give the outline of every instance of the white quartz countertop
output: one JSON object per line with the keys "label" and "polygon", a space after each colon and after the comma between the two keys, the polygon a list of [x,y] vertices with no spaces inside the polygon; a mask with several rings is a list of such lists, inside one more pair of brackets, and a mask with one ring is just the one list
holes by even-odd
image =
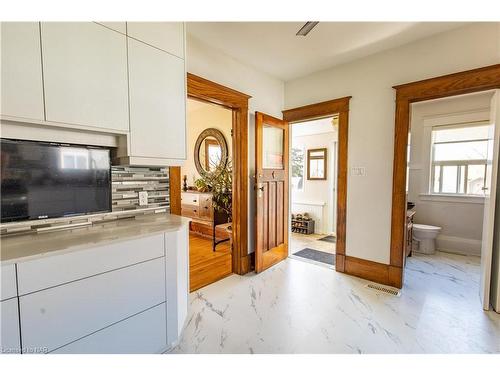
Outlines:
{"label": "white quartz countertop", "polygon": [[41,257],[49,256],[88,248],[147,236],[164,232],[176,232],[189,223],[190,219],[175,215],[162,213],[142,216],[135,218],[124,219],[82,228],[43,233],[11,235],[0,237],[0,260],[2,265],[30,260]]}

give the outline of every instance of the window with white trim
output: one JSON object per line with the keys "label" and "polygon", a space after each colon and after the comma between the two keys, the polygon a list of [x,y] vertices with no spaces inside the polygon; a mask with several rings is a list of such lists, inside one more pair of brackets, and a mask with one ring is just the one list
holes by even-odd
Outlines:
{"label": "window with white trim", "polygon": [[489,124],[476,124],[445,126],[437,126],[432,128],[431,182],[430,188],[431,194],[443,194],[467,196],[483,196],[485,183],[487,160]]}

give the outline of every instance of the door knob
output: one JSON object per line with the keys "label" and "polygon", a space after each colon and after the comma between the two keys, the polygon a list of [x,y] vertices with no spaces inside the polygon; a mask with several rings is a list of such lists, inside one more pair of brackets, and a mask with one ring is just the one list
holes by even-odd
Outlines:
{"label": "door knob", "polygon": [[263,196],[264,186],[262,183],[259,183],[257,189],[257,197],[260,198]]}

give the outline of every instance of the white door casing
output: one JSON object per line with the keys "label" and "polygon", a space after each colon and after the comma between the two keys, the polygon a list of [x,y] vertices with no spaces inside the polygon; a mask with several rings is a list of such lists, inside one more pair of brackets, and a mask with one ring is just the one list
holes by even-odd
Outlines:
{"label": "white door casing", "polygon": [[500,107],[500,90],[496,90],[493,95],[491,100],[490,115],[490,124],[488,148],[487,163],[487,168],[484,191],[485,192],[484,209],[483,229],[481,255],[480,299],[484,310],[490,310],[490,289],[492,266],[492,260],[493,246],[496,198],[499,151],[498,150],[500,138]]}

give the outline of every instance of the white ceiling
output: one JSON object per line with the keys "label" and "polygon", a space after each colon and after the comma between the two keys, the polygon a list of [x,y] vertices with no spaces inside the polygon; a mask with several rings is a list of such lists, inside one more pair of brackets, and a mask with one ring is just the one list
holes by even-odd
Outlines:
{"label": "white ceiling", "polygon": [[324,118],[296,123],[292,123],[292,137],[297,137],[311,135],[337,132],[337,117],[335,118],[335,122],[333,117]]}
{"label": "white ceiling", "polygon": [[305,38],[294,35],[305,22],[192,22],[187,24],[187,32],[191,36],[220,51],[259,70],[286,81],[388,49],[458,27],[465,23],[429,22],[320,22]]}

